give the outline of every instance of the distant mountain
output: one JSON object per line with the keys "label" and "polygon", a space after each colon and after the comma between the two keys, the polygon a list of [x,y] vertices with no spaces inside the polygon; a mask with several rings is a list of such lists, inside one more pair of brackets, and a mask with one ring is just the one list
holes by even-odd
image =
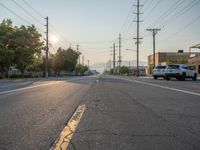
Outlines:
{"label": "distant mountain", "polygon": [[[112,68],[113,64],[112,61],[109,61],[106,63],[101,62],[103,63],[97,63],[91,66],[91,69],[96,70],[101,73],[103,73],[105,69],[106,70],[110,70],[108,69]],[[131,61],[130,62],[130,66],[136,66],[137,65],[137,61],[135,60]],[[129,66],[129,61],[122,61],[122,66]],[[147,66],[147,62],[141,61],[139,63],[140,66]],[[116,65],[117,67],[117,62]]]}

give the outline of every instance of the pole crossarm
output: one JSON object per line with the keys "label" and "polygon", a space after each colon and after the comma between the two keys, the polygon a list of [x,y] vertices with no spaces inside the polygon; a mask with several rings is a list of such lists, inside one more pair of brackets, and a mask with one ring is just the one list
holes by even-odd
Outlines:
{"label": "pole crossarm", "polygon": [[152,32],[153,34],[154,35],[155,35],[159,32],[157,31],[161,31],[161,29],[159,28],[153,28],[149,29],[145,29],[148,31]]}

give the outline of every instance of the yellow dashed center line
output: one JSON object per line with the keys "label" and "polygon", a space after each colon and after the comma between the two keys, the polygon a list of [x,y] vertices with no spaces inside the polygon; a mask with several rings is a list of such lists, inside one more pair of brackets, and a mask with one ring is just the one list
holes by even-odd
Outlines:
{"label": "yellow dashed center line", "polygon": [[78,125],[81,119],[86,108],[86,106],[84,105],[80,105],[76,110],[75,112],[69,121],[67,125],[63,130],[56,141],[55,142],[53,146],[52,146],[50,150],[66,150],[68,146],[69,145],[71,140]]}

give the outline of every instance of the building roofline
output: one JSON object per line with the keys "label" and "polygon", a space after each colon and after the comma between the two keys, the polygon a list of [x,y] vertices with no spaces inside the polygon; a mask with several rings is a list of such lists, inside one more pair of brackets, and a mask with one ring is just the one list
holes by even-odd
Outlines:
{"label": "building roofline", "polygon": [[[175,52],[158,52],[155,54],[200,54],[200,52],[185,52],[181,53]],[[153,56],[153,54],[152,54],[148,56]]]}
{"label": "building roofline", "polygon": [[196,45],[189,47],[192,48],[196,48],[200,49],[200,44],[196,44]]}

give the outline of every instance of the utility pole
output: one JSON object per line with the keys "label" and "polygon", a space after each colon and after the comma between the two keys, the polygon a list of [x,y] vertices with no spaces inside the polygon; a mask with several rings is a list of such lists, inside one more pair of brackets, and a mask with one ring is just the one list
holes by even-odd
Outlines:
{"label": "utility pole", "polygon": [[84,67],[84,54],[82,57],[82,63]]}
{"label": "utility pole", "polygon": [[120,75],[121,62],[121,32],[119,35],[119,61],[118,72]]}
{"label": "utility pole", "polygon": [[115,74],[115,42],[113,45],[113,74]]}
{"label": "utility pole", "polygon": [[88,69],[89,71],[89,66],[90,60],[87,60],[88,64]]}
{"label": "utility pole", "polygon": [[129,68],[128,75],[130,75],[130,60],[129,63]]}
{"label": "utility pole", "polygon": [[153,68],[155,68],[155,36],[158,32],[158,31],[162,30],[157,28],[153,28],[151,29],[147,29],[145,30],[149,31],[153,33]]}
{"label": "utility pole", "polygon": [[48,78],[48,57],[49,50],[49,46],[48,33],[49,35],[48,26],[49,23],[48,22],[48,17],[44,18],[46,19],[46,26],[45,24],[46,28],[46,55],[45,68],[45,77]]}
{"label": "utility pole", "polygon": [[80,55],[81,53],[79,51],[79,45],[77,43],[77,51],[79,56],[78,57],[78,64],[80,64]]}
{"label": "utility pole", "polygon": [[137,44],[137,77],[139,77],[139,49],[140,39],[143,39],[139,37],[141,36],[139,35],[140,27],[139,29],[140,25],[139,27],[141,21],[140,20],[140,14],[143,14],[141,13],[140,12],[140,7],[144,5],[140,5],[139,0],[137,0],[137,5],[135,5],[137,8],[137,13],[135,13],[137,16],[137,22],[136,20],[137,24],[137,38],[133,38],[137,40],[136,41],[135,43]]}

